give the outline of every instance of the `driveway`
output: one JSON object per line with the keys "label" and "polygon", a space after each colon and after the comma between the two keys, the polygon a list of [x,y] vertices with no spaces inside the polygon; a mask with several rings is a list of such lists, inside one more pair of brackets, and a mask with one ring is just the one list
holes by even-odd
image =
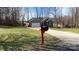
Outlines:
{"label": "driveway", "polygon": [[59,31],[55,30],[51,29],[53,30],[49,29],[46,33],[47,33],[56,37],[59,38],[59,39],[64,41],[68,43],[75,44],[79,44],[79,34],[74,33],[70,32]]}

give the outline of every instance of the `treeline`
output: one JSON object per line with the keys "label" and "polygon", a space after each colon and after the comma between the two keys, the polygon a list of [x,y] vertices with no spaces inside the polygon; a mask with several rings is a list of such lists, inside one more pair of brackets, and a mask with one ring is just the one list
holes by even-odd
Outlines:
{"label": "treeline", "polygon": [[21,26],[22,24],[21,23],[21,19],[20,19],[22,15],[21,16],[21,12],[22,8],[18,7],[0,7],[0,25],[11,26]]}
{"label": "treeline", "polygon": [[[61,8],[62,10],[60,11],[61,15],[61,16],[57,18],[57,16],[56,14],[54,18],[56,18],[54,19],[58,21],[55,21],[58,23],[56,24],[61,24],[63,28],[64,27],[73,28],[78,28],[79,26],[79,7],[69,7],[65,9],[67,10],[66,13],[68,15],[64,15],[63,13],[63,8]],[[57,14],[59,14],[58,12]],[[58,25],[57,26],[58,28]]]}
{"label": "treeline", "polygon": [[[68,14],[68,17],[65,18],[64,21],[65,21],[65,19],[67,19],[67,21],[65,23],[67,22],[67,25],[69,25],[70,27],[78,28],[79,27],[79,7],[71,7],[69,8],[69,14]],[[68,18],[68,19],[67,18]]]}

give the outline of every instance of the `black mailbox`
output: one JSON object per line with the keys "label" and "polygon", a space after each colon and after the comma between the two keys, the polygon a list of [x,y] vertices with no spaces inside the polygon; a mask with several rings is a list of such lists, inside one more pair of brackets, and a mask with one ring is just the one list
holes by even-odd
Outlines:
{"label": "black mailbox", "polygon": [[49,27],[48,26],[48,19],[46,19],[42,21],[41,24],[41,29],[44,29],[42,30],[47,31]]}
{"label": "black mailbox", "polygon": [[42,25],[41,28],[45,31],[49,30],[48,29],[48,26],[44,25]]}

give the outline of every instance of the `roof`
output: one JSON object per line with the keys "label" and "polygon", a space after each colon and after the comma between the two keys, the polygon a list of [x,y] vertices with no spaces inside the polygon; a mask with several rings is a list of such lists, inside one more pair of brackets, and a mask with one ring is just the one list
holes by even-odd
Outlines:
{"label": "roof", "polygon": [[[46,18],[38,17],[40,18],[33,18],[27,21],[28,22],[40,22],[44,20],[46,20]],[[54,18],[48,18],[50,19],[47,21],[51,22],[49,21],[54,21]]]}

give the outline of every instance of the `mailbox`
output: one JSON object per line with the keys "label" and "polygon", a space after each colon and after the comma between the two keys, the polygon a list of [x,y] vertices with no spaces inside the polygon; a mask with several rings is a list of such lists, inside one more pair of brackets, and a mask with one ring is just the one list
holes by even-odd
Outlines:
{"label": "mailbox", "polygon": [[42,25],[41,28],[42,30],[47,31],[48,30],[48,26],[44,25]]}
{"label": "mailbox", "polygon": [[48,21],[47,23],[48,19],[44,21],[42,21],[41,26],[41,46],[44,47],[44,35],[45,31],[47,31],[49,27],[48,26]]}
{"label": "mailbox", "polygon": [[48,19],[46,19],[42,21],[41,24],[41,29],[45,31],[49,30],[48,29]]}

